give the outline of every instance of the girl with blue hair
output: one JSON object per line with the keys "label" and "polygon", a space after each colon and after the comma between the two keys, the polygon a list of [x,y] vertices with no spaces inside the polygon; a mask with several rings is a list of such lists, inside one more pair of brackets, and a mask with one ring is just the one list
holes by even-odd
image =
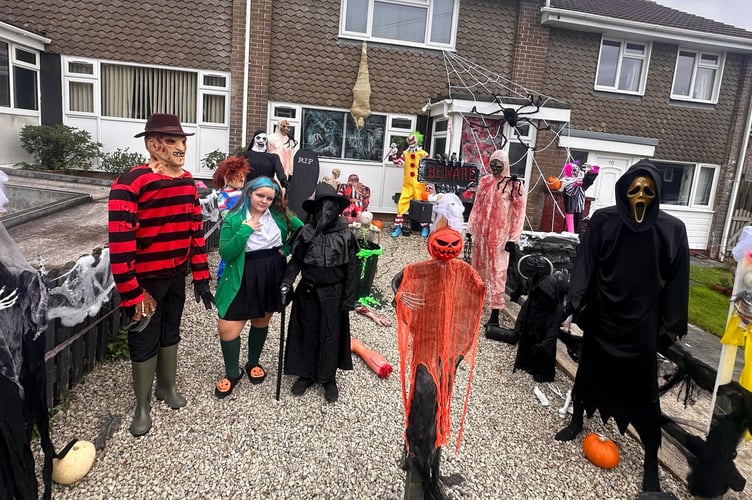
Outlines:
{"label": "girl with blue hair", "polygon": [[[229,395],[245,373],[253,384],[260,384],[266,376],[266,370],[258,363],[268,332],[268,325],[273,313],[281,311],[283,306],[279,290],[285,268],[291,237],[304,223],[288,210],[280,193],[279,185],[269,177],[260,176],[246,183],[235,207],[229,211],[223,222],[220,234],[219,254],[227,262],[216,291],[216,304],[219,316],[218,328],[225,367],[225,375],[215,386],[215,396],[220,399]],[[248,339],[248,359],[242,372],[239,365],[240,345],[240,335],[249,319],[251,323]]]}

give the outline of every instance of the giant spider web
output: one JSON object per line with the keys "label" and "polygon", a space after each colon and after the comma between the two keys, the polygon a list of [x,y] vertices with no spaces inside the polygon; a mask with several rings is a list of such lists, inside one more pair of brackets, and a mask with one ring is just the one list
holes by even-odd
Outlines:
{"label": "giant spider web", "polygon": [[[509,141],[515,141],[528,147],[528,153],[509,165],[512,170],[523,166],[527,156],[531,156],[532,168],[539,174],[534,184],[527,188],[528,194],[542,188],[553,199],[553,193],[545,181],[545,176],[533,152],[540,152],[556,146],[560,136],[569,132],[569,122],[547,122],[534,116],[538,110],[550,104],[569,104],[564,101],[541,93],[519,84],[453,52],[443,51],[446,74],[446,83],[449,99],[458,99],[474,102],[473,112],[458,112],[462,117],[462,160],[481,164],[483,168],[481,175],[490,173],[487,169],[489,156],[495,149],[504,149]],[[553,136],[548,143],[529,146],[520,139],[520,125],[527,125],[536,130],[536,142],[539,130],[550,130]],[[517,133],[515,138],[507,138],[504,132],[504,124],[508,124]],[[498,108],[491,113],[477,112],[480,107],[487,107],[489,103],[495,103]],[[562,209],[554,202],[551,207],[563,217]],[[567,147],[567,161],[573,160]],[[533,227],[526,216],[527,228]]]}

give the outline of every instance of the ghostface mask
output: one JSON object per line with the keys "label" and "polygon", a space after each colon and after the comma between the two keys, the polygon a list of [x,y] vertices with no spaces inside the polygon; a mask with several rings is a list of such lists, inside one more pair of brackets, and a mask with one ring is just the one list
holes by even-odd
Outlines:
{"label": "ghostface mask", "polygon": [[642,223],[649,207],[654,200],[656,193],[655,183],[651,177],[641,175],[634,178],[631,182],[627,190],[627,196],[631,211],[632,218],[638,223]]}

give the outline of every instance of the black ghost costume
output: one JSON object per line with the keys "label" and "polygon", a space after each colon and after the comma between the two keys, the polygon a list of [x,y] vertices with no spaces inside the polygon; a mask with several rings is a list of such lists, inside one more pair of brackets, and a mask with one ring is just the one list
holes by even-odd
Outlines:
{"label": "black ghost costume", "polygon": [[262,130],[257,130],[254,134],[253,139],[247,150],[241,154],[247,159],[250,166],[249,172],[246,176],[246,183],[258,177],[263,176],[278,180],[280,184],[285,190],[289,188],[289,180],[284,170],[279,155],[272,153],[268,153],[267,148],[266,133]]}
{"label": "black ghost costume", "polygon": [[[622,434],[631,422],[639,434],[645,448],[645,473],[643,490],[658,490],[657,453],[661,438],[657,375],[657,348],[659,344],[669,344],[686,334],[688,317],[689,250],[685,226],[680,220],[660,210],[659,203],[663,180],[652,163],[643,160],[631,167],[615,184],[616,205],[595,211],[578,250],[570,283],[567,308],[583,331],[583,349],[573,388],[575,414],[569,428],[571,440],[582,428],[582,408],[590,418],[597,409],[605,423],[612,416]],[[639,176],[654,180],[655,192],[640,223],[633,214],[628,189]]]}

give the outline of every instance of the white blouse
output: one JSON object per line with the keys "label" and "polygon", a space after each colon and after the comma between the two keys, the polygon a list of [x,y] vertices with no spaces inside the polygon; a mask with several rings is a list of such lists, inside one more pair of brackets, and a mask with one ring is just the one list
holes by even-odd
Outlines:
{"label": "white blouse", "polygon": [[[250,235],[247,241],[245,250],[246,252],[267,249],[277,248],[282,246],[282,234],[268,208],[262,215],[260,219],[261,227]],[[250,218],[250,211],[247,211],[246,218]]]}

